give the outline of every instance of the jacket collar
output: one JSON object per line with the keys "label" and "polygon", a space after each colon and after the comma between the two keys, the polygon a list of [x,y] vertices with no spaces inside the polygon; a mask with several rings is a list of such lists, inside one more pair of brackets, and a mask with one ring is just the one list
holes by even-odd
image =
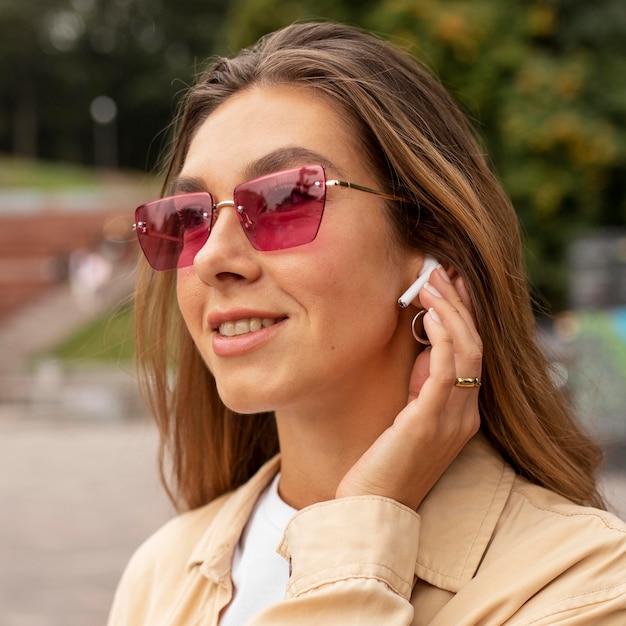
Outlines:
{"label": "jacket collar", "polygon": [[[512,488],[515,474],[486,441],[480,433],[470,441],[433,488],[417,510],[421,518],[419,547],[415,570],[416,576],[427,583],[455,593],[473,577],[483,557]],[[210,519],[206,531],[196,546],[188,563],[189,567],[200,566],[200,573],[219,584],[229,585],[232,555],[259,495],[277,473],[280,463],[278,455],[269,461],[243,486],[208,505],[207,512],[213,507],[216,512]]]}
{"label": "jacket collar", "polygon": [[477,434],[467,445],[433,488],[417,510],[421,518],[420,537],[415,573],[419,578],[435,586],[455,593],[474,576],[489,544],[512,488],[515,477],[514,471],[495,451],[482,434]]}
{"label": "jacket collar", "polygon": [[208,515],[208,526],[187,563],[188,567],[200,566],[200,572],[215,583],[229,586],[232,559],[235,548],[244,530],[259,495],[271,481],[280,468],[280,459],[278,455],[265,463],[251,479],[232,493],[228,493],[215,500],[205,507]]}

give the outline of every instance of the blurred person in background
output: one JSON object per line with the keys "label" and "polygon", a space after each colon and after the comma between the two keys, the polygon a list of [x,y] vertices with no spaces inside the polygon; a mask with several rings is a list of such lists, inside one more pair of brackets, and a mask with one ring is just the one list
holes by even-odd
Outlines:
{"label": "blurred person in background", "polygon": [[[137,343],[144,388],[160,430],[162,471],[167,490],[181,512],[138,549],[122,577],[110,615],[109,626],[333,624],[381,625],[626,624],[626,525],[605,510],[594,476],[601,456],[551,379],[550,368],[537,345],[515,211],[491,171],[467,121],[441,85],[409,55],[365,32],[334,23],[303,23],[276,31],[234,57],[217,59],[184,98],[160,200],[138,207],[135,226],[147,263],[142,264],[136,292]],[[420,275],[426,283],[417,294],[402,296]]]}

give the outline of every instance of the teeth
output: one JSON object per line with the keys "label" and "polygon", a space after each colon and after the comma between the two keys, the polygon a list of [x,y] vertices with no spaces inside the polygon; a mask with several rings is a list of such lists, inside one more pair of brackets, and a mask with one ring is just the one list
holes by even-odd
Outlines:
{"label": "teeth", "polygon": [[276,323],[277,320],[268,318],[247,318],[234,321],[230,321],[220,324],[219,329],[220,335],[228,337],[236,336],[245,334],[259,330],[262,328],[266,328]]}
{"label": "teeth", "polygon": [[235,322],[235,335],[245,334],[250,331],[250,320],[239,320]]}

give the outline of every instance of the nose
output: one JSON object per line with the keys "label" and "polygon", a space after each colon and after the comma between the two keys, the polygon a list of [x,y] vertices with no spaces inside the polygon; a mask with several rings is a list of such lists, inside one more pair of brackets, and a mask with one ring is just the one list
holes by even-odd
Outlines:
{"label": "nose", "polygon": [[258,262],[258,253],[249,242],[242,227],[245,223],[246,217],[243,213],[243,224],[238,215],[237,208],[233,201],[223,201],[214,206],[213,222],[210,234],[204,245],[197,253],[194,259],[194,268],[202,281],[216,287],[222,287],[227,284],[244,280],[255,280],[260,274],[260,266]]}

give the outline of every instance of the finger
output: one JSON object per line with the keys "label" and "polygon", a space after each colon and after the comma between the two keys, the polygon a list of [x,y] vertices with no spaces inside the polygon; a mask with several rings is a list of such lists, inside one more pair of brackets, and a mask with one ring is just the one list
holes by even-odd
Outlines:
{"label": "finger", "polygon": [[474,306],[467,284],[464,278],[460,276],[458,276],[454,283],[456,289],[462,301],[471,315],[474,329],[477,339],[480,340],[480,339],[477,327],[477,323]]}
{"label": "finger", "polygon": [[459,311],[443,298],[437,298],[439,307],[430,310],[424,320],[425,329],[429,335],[432,344],[430,356],[430,372],[433,377],[438,376],[444,385],[449,384],[449,402],[451,407],[459,407],[471,400],[474,404],[477,396],[478,388],[471,389],[454,386],[458,378],[480,378],[482,369],[482,344],[479,337],[466,323]]}
{"label": "finger", "polygon": [[466,284],[465,280],[462,276],[458,276],[454,281],[454,285],[462,301],[468,310],[473,314],[474,312],[474,307],[472,299]]}
{"label": "finger", "polygon": [[[474,323],[472,316],[462,303],[459,296],[447,298],[428,282],[423,290],[427,293],[423,296],[425,303],[429,303],[441,320],[445,328],[450,334],[458,360],[464,360],[469,361],[469,372],[477,370],[475,375],[479,375],[482,368],[482,342]],[[424,321],[424,327],[429,336],[432,326],[433,316],[426,315]],[[456,289],[451,284],[447,294],[456,293]],[[469,377],[469,374],[459,374],[459,376]],[[432,343],[434,338],[430,338]],[[474,367],[477,363],[478,368]]]}
{"label": "finger", "polygon": [[410,402],[418,396],[425,382],[428,378],[430,374],[430,346],[428,346],[417,356],[410,375],[409,384],[408,402]]}
{"label": "finger", "polygon": [[[458,345],[465,342],[471,334],[464,323],[452,324],[452,331],[447,327],[445,323],[434,310],[430,310],[426,316],[425,322],[428,326],[432,335],[432,346],[430,352],[430,367],[431,375],[424,385],[420,399],[424,402],[420,408],[441,413],[439,428],[454,434],[456,441],[467,441],[477,430],[480,424],[478,405],[478,389],[468,389],[455,386],[458,377],[480,377],[482,365],[482,350],[478,349],[472,337],[466,345]],[[455,329],[462,328],[463,340],[455,336]],[[441,407],[444,397],[446,403]]]}
{"label": "finger", "polygon": [[448,301],[464,321],[473,338],[474,342],[479,348],[482,354],[482,342],[476,324],[473,306],[470,295],[465,282],[462,277],[458,276],[453,282],[449,280],[448,275],[440,265],[436,271],[431,274],[430,280],[420,294],[420,300],[423,306],[427,308],[432,306],[436,309],[441,302],[437,298],[442,298]]}
{"label": "finger", "polygon": [[[431,415],[437,415],[443,410],[452,390],[453,383],[456,379],[455,350],[452,337],[442,324],[437,313],[429,309],[424,318],[424,326],[431,341],[431,347],[420,355],[416,361],[409,383],[409,400],[419,397],[420,405],[420,412]],[[428,374],[425,380],[423,377],[425,369],[419,359],[428,360]]]}
{"label": "finger", "polygon": [[457,276],[452,282],[443,267],[439,266],[431,275],[429,281],[438,291],[458,309],[460,313],[469,325],[475,327],[475,320],[473,304],[465,283],[461,276]]}

